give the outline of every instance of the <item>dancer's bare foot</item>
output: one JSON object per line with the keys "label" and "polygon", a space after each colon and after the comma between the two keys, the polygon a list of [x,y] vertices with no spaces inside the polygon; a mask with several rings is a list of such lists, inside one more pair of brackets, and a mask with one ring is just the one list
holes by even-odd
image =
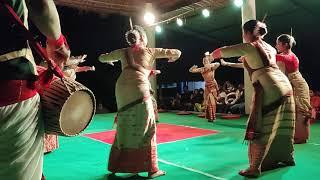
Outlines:
{"label": "dancer's bare foot", "polygon": [[150,172],[148,173],[148,177],[149,179],[153,179],[164,175],[166,174],[166,172],[161,170],[156,171],[158,172]]}
{"label": "dancer's bare foot", "polygon": [[249,168],[245,170],[241,170],[239,173],[239,175],[244,176],[250,178],[256,178],[262,173],[257,169],[251,169]]}

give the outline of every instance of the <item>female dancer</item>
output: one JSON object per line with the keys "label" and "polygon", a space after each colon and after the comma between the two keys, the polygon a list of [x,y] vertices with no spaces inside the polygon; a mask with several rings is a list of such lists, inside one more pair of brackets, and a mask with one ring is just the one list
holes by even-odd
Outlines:
{"label": "female dancer", "polygon": [[244,56],[243,61],[243,65],[248,71],[254,87],[254,98],[252,104],[253,106],[249,117],[245,139],[249,141],[249,159],[250,165],[248,169],[239,172],[240,175],[250,177],[256,177],[260,175],[261,171],[275,168],[281,165],[290,166],[295,165],[293,157],[293,141],[295,113],[295,108],[291,85],[287,77],[281,72],[276,64],[276,50],[270,45],[263,41],[263,37],[267,32],[266,25],[256,20],[250,20],[243,25],[243,36],[246,42],[241,44],[220,48],[214,51],[212,55],[214,59],[231,57]]}
{"label": "female dancer", "polygon": [[276,57],[277,63],[283,63],[285,69],[285,73],[288,77],[292,85],[296,108],[296,116],[295,131],[294,142],[298,144],[305,143],[309,137],[310,129],[310,123],[311,111],[309,87],[307,83],[299,71],[299,61],[295,54],[293,53],[291,49],[296,43],[293,37],[287,34],[281,34],[277,39],[276,43],[276,47],[279,53]]}
{"label": "female dancer", "polygon": [[195,65],[190,68],[188,72],[195,73],[201,73],[205,81],[204,99],[205,111],[205,116],[208,120],[208,122],[213,122],[216,118],[216,111],[217,97],[218,85],[214,77],[215,73],[215,71],[220,65],[220,63],[210,63],[210,55],[208,51],[206,54],[205,52],[205,56],[203,59],[203,67],[199,68]]}
{"label": "female dancer", "polygon": [[105,63],[111,63],[120,60],[122,65],[122,72],[116,83],[116,98],[118,110],[117,119],[117,131],[115,139],[110,152],[108,169],[112,174],[119,173],[132,173],[136,174],[140,172],[148,172],[148,178],[154,178],[165,174],[165,172],[158,169],[157,156],[156,133],[156,126],[155,117],[152,100],[150,92],[150,83],[148,78],[150,74],[153,63],[156,58],[169,58],[169,62],[173,62],[179,58],[181,54],[180,50],[173,49],[151,48],[146,47],[147,43],[147,37],[143,28],[139,26],[134,26],[133,29],[126,33],[126,39],[130,47],[116,50],[108,54],[103,54],[99,57],[99,61]]}

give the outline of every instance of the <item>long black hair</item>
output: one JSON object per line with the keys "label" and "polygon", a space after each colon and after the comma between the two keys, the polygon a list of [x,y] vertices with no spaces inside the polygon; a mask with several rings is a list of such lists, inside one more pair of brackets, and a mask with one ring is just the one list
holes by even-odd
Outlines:
{"label": "long black hair", "polygon": [[245,32],[249,32],[255,36],[257,37],[260,36],[262,37],[266,35],[267,33],[267,29],[265,24],[257,20],[250,20],[246,22],[243,26],[244,33]]}
{"label": "long black hair", "polygon": [[277,41],[278,41],[284,44],[287,44],[288,49],[290,49],[294,46],[296,45],[296,41],[295,41],[294,37],[288,34],[284,34],[280,35],[277,39]]}

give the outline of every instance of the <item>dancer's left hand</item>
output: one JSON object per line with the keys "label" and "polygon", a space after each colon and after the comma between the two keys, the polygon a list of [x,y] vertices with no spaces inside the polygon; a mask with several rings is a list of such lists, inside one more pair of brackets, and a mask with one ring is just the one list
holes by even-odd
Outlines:
{"label": "dancer's left hand", "polygon": [[169,58],[168,60],[169,64],[170,62],[174,62],[179,58],[177,58],[171,57],[173,58]]}
{"label": "dancer's left hand", "polygon": [[242,56],[238,58],[238,61],[243,63],[245,61],[245,57],[243,56]]}
{"label": "dancer's left hand", "polygon": [[161,71],[159,70],[154,70],[154,74],[157,75],[157,74],[161,74]]}
{"label": "dancer's left hand", "polygon": [[227,62],[225,62],[222,58],[220,61],[222,66],[227,66]]}
{"label": "dancer's left hand", "polygon": [[193,72],[194,68],[195,69],[199,67],[197,65],[193,65],[189,70],[189,72]]}
{"label": "dancer's left hand", "polygon": [[112,66],[114,66],[114,63],[111,61],[107,61],[106,63]]}

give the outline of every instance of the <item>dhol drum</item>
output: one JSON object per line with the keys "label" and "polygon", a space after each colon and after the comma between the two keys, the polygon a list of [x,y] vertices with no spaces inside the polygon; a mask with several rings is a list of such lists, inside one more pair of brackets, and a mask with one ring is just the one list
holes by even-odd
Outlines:
{"label": "dhol drum", "polygon": [[96,109],[96,101],[94,95],[91,90],[90,90],[83,85],[76,81],[70,78],[63,78],[63,81],[55,76],[53,80],[50,84],[49,88],[45,88],[40,94],[41,98],[42,109],[45,127],[45,132],[48,134],[55,134],[65,136],[75,136],[82,132],[90,123],[95,113]]}

